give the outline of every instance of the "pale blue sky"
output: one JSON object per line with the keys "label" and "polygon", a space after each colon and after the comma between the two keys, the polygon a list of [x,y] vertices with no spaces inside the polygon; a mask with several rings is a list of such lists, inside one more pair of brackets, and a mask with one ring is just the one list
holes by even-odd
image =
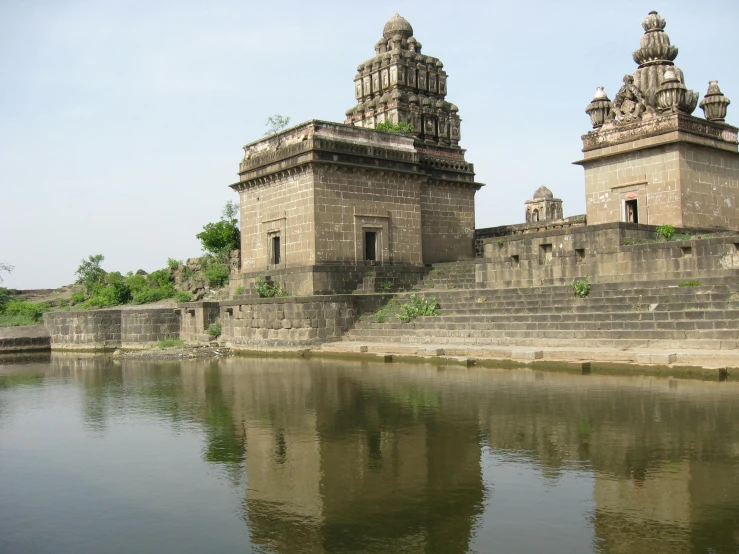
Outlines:
{"label": "pale blue sky", "polygon": [[291,116],[293,124],[313,118],[343,122],[345,110],[354,105],[353,80],[357,64],[371,57],[385,22],[397,11],[410,21],[425,53],[441,58],[449,75],[448,100],[459,106],[462,123],[462,145],[485,187],[477,195],[477,227],[522,222],[524,201],[543,183],[564,200],[565,216],[584,213],[583,169],[570,163],[580,158],[580,136],[591,128],[584,109],[600,84],[613,99],[625,75],[637,67],[631,58],[643,32],[640,23],[652,8],[669,21],[666,30],[680,51],[676,63],[684,71],[688,87],[704,95],[709,79],[718,79],[723,92],[737,102],[729,108],[728,123],[739,124],[739,77],[735,36],[739,21],[739,1],[507,2],[464,2],[376,1],[367,3],[284,1],[34,1],[6,0],[0,3],[0,261],[17,266],[3,285],[13,288],[55,287],[72,282],[80,260],[90,254],[104,253],[106,270],[153,270],[165,265],[168,257],[185,258],[201,254],[195,235],[206,222],[216,220],[225,201],[238,198],[227,186],[236,181],[242,145],[263,136],[265,118],[276,113]]}

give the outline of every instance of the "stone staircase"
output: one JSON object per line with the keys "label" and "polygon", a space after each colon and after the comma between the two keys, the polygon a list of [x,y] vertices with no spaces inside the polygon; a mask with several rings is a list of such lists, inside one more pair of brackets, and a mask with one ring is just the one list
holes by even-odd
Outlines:
{"label": "stone staircase", "polygon": [[[432,291],[428,287],[415,293],[419,296],[437,298],[440,315],[418,318],[406,323],[389,317],[381,324],[367,314],[344,337],[344,343],[371,345],[380,343],[411,347],[434,346],[462,352],[459,347],[490,348],[536,348],[547,347],[585,350],[589,348],[687,350],[714,350],[739,356],[739,279],[732,277],[701,279],[701,286],[678,286],[679,281],[664,281],[649,283],[623,283],[593,284],[587,298],[577,298],[569,286],[550,286],[535,288],[489,289],[476,288],[459,268],[437,276]],[[454,287],[444,291],[436,285]]]}
{"label": "stone staircase", "polygon": [[433,268],[419,281],[415,288],[422,290],[438,289],[443,290],[472,289],[476,287],[475,278],[475,262],[469,261],[434,264]]}

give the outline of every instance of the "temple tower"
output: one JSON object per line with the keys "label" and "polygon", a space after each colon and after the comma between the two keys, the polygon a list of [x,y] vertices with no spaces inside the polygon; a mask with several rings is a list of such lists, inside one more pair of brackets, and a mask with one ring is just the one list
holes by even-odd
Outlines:
{"label": "temple tower", "polygon": [[363,127],[374,128],[381,123],[410,123],[413,128],[412,134],[420,141],[427,144],[459,148],[460,132],[460,120],[457,107],[445,100],[447,92],[447,75],[443,68],[443,63],[437,58],[421,54],[422,45],[413,35],[413,28],[407,20],[396,13],[386,24],[383,30],[383,36],[375,45],[375,56],[358,66],[354,82],[357,105],[347,110],[345,123]]}
{"label": "temple tower", "polygon": [[638,67],[634,73],[623,78],[623,84],[612,102],[600,86],[586,110],[594,129],[582,137],[584,158],[574,163],[584,166],[588,225],[621,221],[656,225],[671,224],[677,227],[739,229],[739,153],[737,147],[737,128],[724,123],[729,99],[720,92],[717,81],[711,81],[706,94],[700,104],[706,119],[691,115],[698,105],[699,95],[686,87],[684,73],[674,62],[678,53],[665,31],[666,20],[653,10],[643,22],[644,34],[633,58]]}

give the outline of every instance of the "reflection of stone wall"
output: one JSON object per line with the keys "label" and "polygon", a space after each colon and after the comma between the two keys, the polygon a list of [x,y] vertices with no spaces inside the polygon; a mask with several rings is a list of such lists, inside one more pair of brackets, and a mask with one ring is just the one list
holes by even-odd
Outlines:
{"label": "reflection of stone wall", "polygon": [[84,311],[54,312],[44,314],[44,324],[50,335],[52,349],[107,349],[121,347],[136,347],[158,342],[163,339],[180,337],[180,317],[178,310],[169,308],[127,310],[115,309]]}

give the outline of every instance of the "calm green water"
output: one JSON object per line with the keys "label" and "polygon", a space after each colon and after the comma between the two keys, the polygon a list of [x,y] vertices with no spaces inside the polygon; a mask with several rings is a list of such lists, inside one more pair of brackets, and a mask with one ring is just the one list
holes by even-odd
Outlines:
{"label": "calm green water", "polygon": [[57,356],[14,363],[0,361],[0,553],[117,553],[254,552],[277,553],[365,552],[626,553],[739,552],[739,384],[680,381],[671,387],[667,379],[416,365],[281,359],[230,359],[202,362],[161,363]]}

